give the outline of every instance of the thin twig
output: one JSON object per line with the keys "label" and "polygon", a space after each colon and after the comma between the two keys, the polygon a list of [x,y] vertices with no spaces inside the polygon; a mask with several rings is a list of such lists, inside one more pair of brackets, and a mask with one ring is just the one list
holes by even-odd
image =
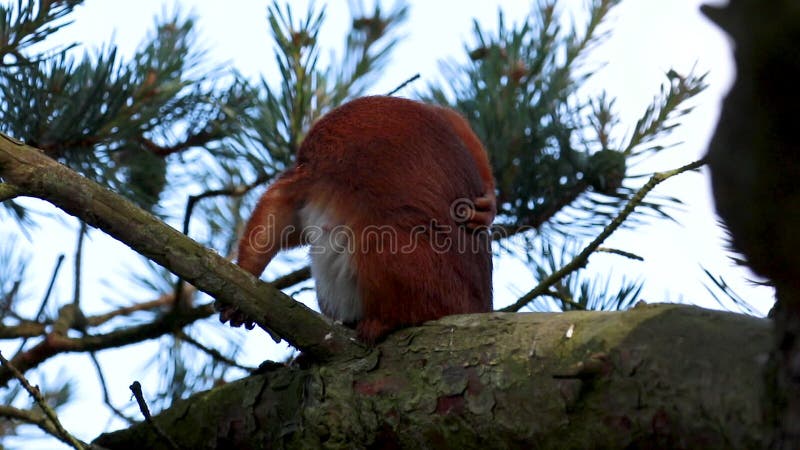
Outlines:
{"label": "thin twig", "polygon": [[14,299],[21,285],[21,280],[14,280],[12,287],[3,297],[2,304],[0,304],[0,319],[4,318],[11,310]]}
{"label": "thin twig", "polygon": [[385,95],[390,96],[392,96],[405,87],[409,84],[415,81],[420,78],[421,74],[417,73],[402,83],[394,89]]}
{"label": "thin twig", "polygon": [[595,250],[598,252],[602,252],[614,254],[630,259],[638,261],[644,261],[643,257],[633,253],[618,249],[606,247],[599,247]]}
{"label": "thin twig", "polygon": [[302,268],[288,274],[282,276],[273,280],[270,284],[277,289],[284,289],[295,285],[301,282],[308,280],[311,276],[310,268],[311,267],[307,266]]}
{"label": "thin twig", "polygon": [[263,173],[256,178],[253,182],[243,186],[236,186],[227,188],[208,190],[196,195],[192,195],[188,197],[184,216],[183,231],[185,235],[189,235],[189,224],[196,203],[205,198],[220,196],[225,196],[238,197],[246,194],[253,189],[273,178],[274,174]]}
{"label": "thin twig", "polygon": [[563,304],[568,305],[576,309],[581,310],[586,310],[585,306],[577,302],[569,296],[562,293],[556,290],[550,290],[542,295],[550,296],[557,299],[563,303]]}
{"label": "thin twig", "polygon": [[152,310],[173,304],[175,299],[174,294],[165,294],[156,299],[119,308],[106,313],[96,315],[87,317],[87,326],[97,326],[105,323],[117,317],[130,315],[135,312]]}
{"label": "thin twig", "polygon": [[642,201],[647,194],[660,183],[674,176],[700,167],[705,164],[705,160],[699,160],[676,169],[665,172],[655,173],[646,184],[639,189],[622,210],[603,230],[598,236],[567,264],[541,281],[535,288],[520,298],[515,303],[499,310],[505,312],[516,312],[535,298],[548,292],[550,287],[569,274],[584,266],[587,262],[589,257],[627,218]]}
{"label": "thin twig", "polygon": [[179,446],[170,438],[152,418],[151,414],[144,398],[140,382],[134,381],[129,387],[132,392],[143,415],[147,423],[152,426],[158,436],[166,441],[172,449],[178,450]]}
{"label": "thin twig", "polygon": [[33,320],[37,321],[40,320],[51,294],[61,266],[65,258],[64,254],[60,254],[57,258],[56,264],[54,269],[46,291],[36,315]]}
{"label": "thin twig", "polygon": [[185,333],[182,329],[176,332],[176,337],[192,345],[210,356],[214,359],[223,363],[229,366],[236,367],[252,373],[256,371],[256,368],[242,365],[227,357],[217,350],[206,346]]}
{"label": "thin twig", "polygon": [[135,420],[125,415],[122,411],[115,407],[111,401],[104,374],[95,352],[90,352],[89,354],[90,358],[94,365],[100,382],[105,404],[119,417],[124,420],[130,425],[134,425]]}
{"label": "thin twig", "polygon": [[[64,254],[60,254],[57,258],[55,267],[46,291],[36,315],[33,320],[37,322],[40,320],[51,294],[61,266],[65,258]],[[28,337],[22,340],[22,341],[19,347],[15,353],[15,357],[22,352],[27,342]]]}
{"label": "thin twig", "polygon": [[0,351],[0,363],[7,368],[33,398],[50,421],[57,433],[54,436],[78,450],[84,450],[86,447],[77,439],[64,429],[55,412],[49,405],[38,388],[31,385],[21,372],[8,361]]}
{"label": "thin twig", "polygon": [[81,279],[82,258],[84,239],[87,232],[87,226],[86,222],[81,220],[78,235],[75,254],[74,269],[73,303],[76,307],[80,307]]}

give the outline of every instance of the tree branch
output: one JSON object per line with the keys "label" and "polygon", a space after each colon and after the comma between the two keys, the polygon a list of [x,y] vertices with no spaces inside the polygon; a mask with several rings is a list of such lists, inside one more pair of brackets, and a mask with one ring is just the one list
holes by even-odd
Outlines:
{"label": "tree branch", "polygon": [[174,304],[175,298],[174,294],[165,294],[155,299],[119,308],[115,310],[105,313],[87,317],[86,320],[88,326],[98,326],[120,316],[126,316],[139,311],[149,311],[155,309],[160,308]]}
{"label": "tree branch", "polygon": [[[128,306],[118,308],[109,312],[92,316],[86,317],[85,322],[87,327],[95,327],[103,324],[117,317],[129,315],[135,312],[142,311],[148,311],[170,305],[174,304],[174,295],[170,294],[165,294],[156,299]],[[13,326],[5,326],[0,323],[0,339],[13,339],[40,336],[46,334],[48,325],[53,323],[49,321],[34,321],[24,320],[20,324]]]}
{"label": "tree branch", "polygon": [[[61,253],[57,258],[55,267],[46,291],[36,315],[34,317],[34,323],[40,321],[55,284],[61,266],[64,260],[65,256]],[[20,344],[16,353],[22,352],[27,342],[28,337],[25,337]]]}
{"label": "tree branch", "polygon": [[[126,316],[141,311],[151,311],[173,305],[175,300],[174,293],[162,295],[156,299],[121,307],[117,309],[104,313],[86,317],[85,322],[87,327],[96,327],[120,316]],[[46,335],[47,327],[53,322],[45,321],[41,322],[24,320],[17,325],[11,326],[0,325],[0,340],[9,339],[27,338]],[[310,278],[310,267],[305,267],[275,279],[270,284],[277,289],[283,289],[294,285]],[[184,291],[186,295],[188,289],[195,289],[189,285]],[[197,320],[207,317],[198,315]],[[208,316],[214,313],[210,309]]]}
{"label": "tree branch", "polygon": [[120,196],[94,183],[44,155],[38,149],[6,139],[0,139],[0,175],[20,188],[24,194],[45,200],[96,227],[129,246],[137,252],[151,259],[224,304],[235,307],[254,320],[263,329],[282,338],[314,359],[325,361],[337,358],[360,358],[368,351],[353,338],[353,333],[343,327],[329,322],[319,315],[266,283],[261,282],[214,252],[195,242]]}
{"label": "tree branch", "polygon": [[229,366],[241,369],[251,373],[255,372],[257,368],[242,365],[227,357],[217,350],[201,343],[190,336],[183,331],[179,331],[175,334],[177,338],[186,342],[195,347],[215,360],[219,361]]}
{"label": "tree branch", "polygon": [[36,403],[42,410],[50,423],[55,430],[55,434],[52,435],[78,450],[84,450],[86,446],[64,429],[56,413],[49,405],[46,400],[42,395],[38,387],[32,386],[20,371],[3,356],[0,351],[0,362],[4,368],[10,372],[21,384],[24,388],[34,399]]}
{"label": "tree branch", "polygon": [[187,200],[186,210],[184,216],[183,229],[183,233],[189,235],[189,224],[195,206],[201,199],[219,196],[225,196],[238,197],[246,194],[256,187],[266,182],[273,176],[265,173],[260,175],[252,182],[246,185],[240,186],[235,186],[219,189],[208,190],[196,195],[190,195]]}
{"label": "tree branch", "polygon": [[[89,335],[78,338],[71,338],[64,333],[52,332],[46,335],[42,341],[29,349],[14,356],[11,361],[20,371],[25,372],[37,366],[51,357],[61,353],[70,352],[90,352],[120,347],[150,339],[158,338],[164,334],[177,330],[197,320],[211,316],[215,312],[211,304],[206,304],[181,313],[166,314],[152,322],[133,327],[125,327],[102,335]],[[12,375],[8,370],[0,369],[0,386],[5,385],[10,379]]]}
{"label": "tree branch", "polygon": [[47,417],[38,411],[24,410],[10,406],[0,405],[0,417],[2,417],[19,420],[25,423],[34,425],[36,426],[46,433],[53,436],[58,436],[58,431]]}
{"label": "tree branch", "polygon": [[133,425],[136,421],[126,415],[112,403],[109,393],[104,373],[95,352],[90,352],[89,356],[95,368],[102,391],[104,402],[109,409],[118,417],[125,421],[130,425]]}
{"label": "tree branch", "polygon": [[20,195],[19,188],[11,184],[5,183],[0,183],[0,202],[1,202],[13,199]]}
{"label": "tree branch", "polygon": [[[390,334],[369,366],[340,361],[307,367],[278,367],[195,395],[152,418],[182,448],[200,448],[223,441],[228,448],[290,447],[295,448],[341,447],[346,448],[487,448],[506,447],[543,449],[696,448],[754,449],[768,447],[771,423],[764,414],[761,379],[764,358],[771,341],[771,324],[768,320],[684,305],[650,304],[619,312],[588,312],[467,315],[451,316]],[[94,441],[110,449],[147,448],[169,450],[149,425],[141,423],[130,428],[102,435]]]}
{"label": "tree branch", "polygon": [[512,304],[499,310],[505,312],[516,312],[538,296],[548,293],[550,287],[569,274],[585,266],[589,257],[627,218],[642,201],[646,195],[660,183],[674,176],[700,167],[705,164],[705,160],[699,160],[679,168],[670,171],[655,173],[650,179],[628,202],[616,218],[608,224],[598,236],[567,264],[541,281],[537,286]]}

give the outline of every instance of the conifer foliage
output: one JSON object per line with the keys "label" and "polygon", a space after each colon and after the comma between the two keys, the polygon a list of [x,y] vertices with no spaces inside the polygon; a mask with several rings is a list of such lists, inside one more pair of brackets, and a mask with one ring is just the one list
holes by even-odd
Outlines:
{"label": "conifer foliage", "polygon": [[[221,254],[230,255],[243,219],[251,210],[257,193],[289,165],[311,124],[332,108],[364,94],[386,94],[373,89],[400,38],[410,7],[399,1],[388,11],[379,1],[370,9],[352,1],[352,19],[342,46],[320,40],[326,17],[325,6],[298,13],[286,2],[276,0],[268,6],[266,23],[274,40],[273,59],[280,78],[252,80],[213,64],[199,46],[193,17],[179,13],[161,17],[130,58],[121,57],[112,42],[100,48],[50,44],[54,35],[69,25],[75,8],[89,7],[80,0],[18,0],[0,5],[0,132],[27,144],[140,205]],[[661,140],[690,109],[688,102],[705,87],[703,75],[668,72],[663,86],[636,124],[620,124],[610,95],[583,92],[582,85],[593,74],[584,64],[587,55],[607,34],[604,21],[619,0],[592,0],[582,25],[565,25],[561,2],[536,1],[528,18],[513,25],[499,12],[496,32],[486,32],[477,21],[465,54],[442,65],[446,81],[404,87],[404,94],[451,106],[465,115],[488,149],[497,182],[499,209],[497,231],[498,253],[523,258],[539,281],[551,278],[581,250],[582,243],[566,236],[593,236],[617,216],[639,187],[630,165],[671,147]],[[211,340],[197,331],[211,314],[210,300],[159,267],[129,275],[129,280],[153,299],[116,298],[108,305],[96,301],[88,289],[81,290],[81,249],[92,244],[82,223],[76,230],[72,302],[57,306],[49,288],[39,300],[30,296],[48,277],[26,271],[27,256],[18,249],[19,237],[44,233],[0,168],[0,314],[0,338],[20,345],[9,361],[25,361],[25,373],[47,372],[49,354],[37,350],[69,310],[80,318],[69,322],[70,333],[93,338],[91,357],[75,363],[76,373],[96,372],[108,408],[125,422],[139,413],[134,404],[121,407],[109,399],[101,367],[93,352],[117,346],[119,333],[126,333],[126,345],[154,338],[152,329],[159,330],[161,353],[140,357],[153,359],[162,383],[150,409],[159,410],[181,398],[252,369],[236,362],[236,346],[219,330]],[[631,305],[641,288],[641,282],[612,283],[581,278],[581,268],[562,274],[542,293],[553,301],[532,308],[617,309]],[[16,407],[15,419],[38,425],[46,432],[66,441],[33,407],[19,388],[2,392],[2,403]],[[62,378],[39,386],[48,402],[57,407],[69,400],[74,385]],[[668,218],[670,199],[639,200],[641,207],[627,226],[650,214]],[[306,290],[308,273],[302,269],[276,284]],[[51,275],[51,287],[69,285],[60,269],[62,255]],[[521,235],[527,244],[523,250],[506,246],[507,237]],[[0,435],[14,435],[17,423],[0,427]],[[0,367],[0,384],[8,384],[13,375]],[[420,74],[424,80],[435,80],[435,74]]]}

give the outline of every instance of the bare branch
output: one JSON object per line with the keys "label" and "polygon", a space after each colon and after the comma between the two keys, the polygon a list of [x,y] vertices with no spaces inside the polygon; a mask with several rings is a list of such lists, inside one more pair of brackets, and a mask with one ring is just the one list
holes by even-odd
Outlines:
{"label": "bare branch", "polygon": [[96,370],[103,394],[104,402],[115,415],[124,420],[130,425],[134,425],[135,420],[126,415],[112,403],[108,390],[103,370],[96,356],[96,352],[90,352],[89,356]]}
{"label": "bare branch", "polygon": [[179,446],[168,436],[158,424],[153,421],[151,414],[144,398],[140,382],[139,381],[135,381],[129,386],[146,421],[153,429],[159,437],[165,441],[173,449],[178,450]]}
{"label": "bare branch", "polygon": [[[46,291],[36,315],[34,318],[34,322],[38,322],[40,320],[52,291],[59,272],[64,259],[65,258],[63,254],[60,254],[57,258],[55,267]],[[27,338],[22,340],[22,341],[16,352],[17,354],[21,352],[24,348],[27,342]]]}
{"label": "bare branch", "polygon": [[38,411],[34,411],[21,409],[10,406],[0,405],[0,417],[2,417],[19,420],[23,422],[37,426],[44,432],[53,436],[57,436],[58,431],[52,424],[49,419]]}
{"label": "bare branch", "polygon": [[81,283],[84,238],[88,232],[86,222],[80,220],[80,223],[74,259],[74,270],[73,303],[76,307],[80,307]]}
{"label": "bare branch", "polygon": [[156,299],[119,308],[110,312],[102,314],[87,317],[86,321],[88,326],[97,326],[107,322],[117,317],[130,315],[136,312],[143,311],[149,311],[171,305],[174,303],[175,296],[172,294],[164,294]]}
{"label": "bare branch", "polygon": [[41,323],[28,321],[26,321],[14,326],[10,326],[0,325],[0,339],[9,339],[28,338],[43,335],[46,331],[46,325]]}
{"label": "bare branch", "polygon": [[177,338],[186,342],[197,348],[201,351],[207,354],[214,359],[223,363],[229,366],[236,367],[252,373],[256,371],[256,368],[242,365],[227,357],[217,350],[209,347],[196,340],[181,330],[175,333]]}
{"label": "bare branch", "polygon": [[259,282],[250,274],[242,270],[215,252],[195,242],[120,196],[94,183],[47,157],[35,148],[0,138],[0,175],[21,188],[25,194],[46,200],[73,215],[100,229],[171,271],[224,304],[235,307],[254,320],[263,329],[282,338],[311,357],[323,361],[339,358],[359,358],[368,350],[353,338],[353,333],[341,326],[328,322],[318,314],[265,283]]}
{"label": "bare branch", "polygon": [[[103,324],[117,317],[129,315],[141,311],[149,311],[162,308],[174,304],[174,294],[165,294],[156,299],[119,308],[106,313],[86,317],[85,322],[87,327],[95,327]],[[13,339],[46,335],[47,330],[47,326],[52,323],[47,321],[37,322],[26,320],[15,326],[8,326],[0,325],[0,339]]]}
{"label": "bare branch", "polygon": [[87,447],[77,439],[64,429],[55,412],[49,405],[37,387],[32,386],[21,372],[2,355],[0,351],[0,362],[22,385],[25,389],[34,399],[52,425],[56,432],[54,436],[78,450],[83,450]]}
{"label": "bare branch", "polygon": [[196,195],[189,196],[187,202],[183,225],[183,234],[189,235],[189,224],[195,206],[201,199],[219,196],[225,196],[238,197],[246,194],[256,187],[268,181],[273,176],[266,174],[262,174],[249,184],[242,186],[236,186],[220,189],[208,190]]}
{"label": "bare branch", "polygon": [[[42,341],[36,345],[12,358],[12,362],[20,371],[24,372],[40,364],[51,357],[61,353],[70,352],[89,352],[119,347],[159,337],[203,318],[209,317],[215,312],[212,305],[206,304],[181,313],[165,314],[153,322],[133,327],[124,327],[105,334],[84,336],[79,338],[73,338],[54,332],[47,334]],[[4,386],[13,375],[7,370],[2,369],[0,373],[0,386]]]}
{"label": "bare branch", "polygon": [[417,73],[405,81],[388,93],[385,95],[390,96],[391,96],[395,94],[399,91],[401,90],[409,84],[415,81],[420,78],[420,74],[418,73]]}
{"label": "bare branch", "polygon": [[273,280],[270,284],[277,289],[284,289],[295,285],[299,283],[307,280],[311,277],[310,268],[311,267],[307,266]]}

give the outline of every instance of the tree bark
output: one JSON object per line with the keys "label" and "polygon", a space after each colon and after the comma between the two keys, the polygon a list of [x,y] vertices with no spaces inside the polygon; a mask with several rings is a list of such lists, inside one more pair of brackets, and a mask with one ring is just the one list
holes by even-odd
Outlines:
{"label": "tree bark", "polygon": [[[526,313],[453,316],[394,333],[367,358],[302,368],[282,367],[198,394],[167,409],[154,420],[180,448],[206,449],[315,448],[520,448],[552,449],[687,448],[765,448],[772,430],[764,418],[762,373],[771,345],[772,325],[768,320],[682,305],[652,304],[621,312]],[[99,437],[94,443],[109,449],[138,448],[167,449],[171,446],[159,438],[152,425],[144,423]]]}

